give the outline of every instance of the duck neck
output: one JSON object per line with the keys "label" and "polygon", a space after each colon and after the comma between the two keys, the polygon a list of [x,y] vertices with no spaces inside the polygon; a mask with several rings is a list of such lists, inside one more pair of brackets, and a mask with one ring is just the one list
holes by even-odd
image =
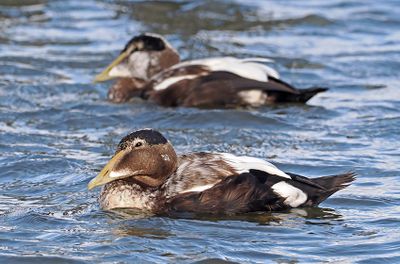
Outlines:
{"label": "duck neck", "polygon": [[102,209],[107,210],[119,208],[134,208],[142,210],[151,211],[155,211],[160,200],[162,196],[162,192],[157,188],[145,187],[134,181],[130,179],[121,179],[106,184],[103,188],[101,194],[99,198],[100,205]]}
{"label": "duck neck", "polygon": [[134,78],[119,78],[114,84],[111,88],[108,93],[108,98],[112,101],[116,103],[126,102],[127,101],[133,97],[140,97],[142,92],[143,87],[145,86],[146,82],[142,80]]}
{"label": "duck neck", "polygon": [[144,188],[157,188],[163,184],[164,183],[164,179],[156,179],[146,175],[142,175],[138,176],[132,177],[132,181]]}

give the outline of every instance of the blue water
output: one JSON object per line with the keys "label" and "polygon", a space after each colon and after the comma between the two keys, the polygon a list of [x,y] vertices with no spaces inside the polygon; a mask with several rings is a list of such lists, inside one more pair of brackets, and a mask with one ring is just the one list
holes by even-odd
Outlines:
{"label": "blue water", "polygon": [[[179,1],[174,2],[23,0],[1,0],[0,8],[0,263],[177,263],[322,263],[400,263],[400,92],[399,88],[400,52],[400,1],[253,1],[247,2],[209,1],[205,2]],[[358,180],[350,187],[336,194],[318,208],[298,209],[283,213],[259,213],[223,218],[178,219],[137,215],[126,212],[113,213],[100,211],[97,202],[98,190],[87,192],[86,186],[111,156],[119,139],[131,130],[152,126],[167,136],[179,152],[196,151],[221,151],[266,158],[289,171],[310,176],[338,173],[353,170],[359,174]],[[92,78],[112,60],[130,37],[142,31],[156,32],[165,35],[179,51],[184,59],[226,55],[245,57],[263,56],[274,59],[283,79],[299,87],[316,85],[330,87],[329,91],[314,98],[306,105],[287,105],[248,109],[227,110],[169,109],[138,100],[124,105],[110,104],[105,98],[110,83],[92,84]]]}

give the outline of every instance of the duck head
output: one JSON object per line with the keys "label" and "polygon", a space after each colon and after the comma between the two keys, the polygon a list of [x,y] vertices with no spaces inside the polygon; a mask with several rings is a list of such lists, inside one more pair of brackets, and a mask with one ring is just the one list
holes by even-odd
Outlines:
{"label": "duck head", "polygon": [[115,78],[133,78],[145,81],[149,80],[151,77],[164,69],[168,68],[178,63],[180,59],[177,52],[162,36],[151,33],[146,33],[134,37],[129,41],[116,59],[102,72],[95,77],[94,82],[100,82]]}
{"label": "duck head", "polygon": [[149,187],[158,187],[163,184],[166,180],[177,168],[178,158],[172,146],[162,134],[157,131],[149,129],[145,129],[136,131],[124,137],[119,143],[115,154],[107,164],[96,177],[89,182],[88,187],[89,190],[97,186],[100,186],[113,181],[122,179],[131,180],[142,186]]}

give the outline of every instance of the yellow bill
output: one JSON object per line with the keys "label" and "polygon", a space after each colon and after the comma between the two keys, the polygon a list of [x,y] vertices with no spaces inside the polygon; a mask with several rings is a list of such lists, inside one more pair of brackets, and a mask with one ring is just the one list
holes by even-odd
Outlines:
{"label": "yellow bill", "polygon": [[120,54],[106,69],[96,76],[93,82],[101,82],[109,80],[115,78],[114,76],[110,76],[109,73],[113,67],[114,67],[120,63],[126,58],[129,56],[128,52],[125,51]]}
{"label": "yellow bill", "polygon": [[117,179],[118,178],[112,178],[110,177],[110,173],[113,169],[114,168],[116,163],[126,154],[125,151],[120,151],[110,160],[97,176],[90,181],[88,185],[88,190],[90,190],[94,188],[95,187],[100,186]]}

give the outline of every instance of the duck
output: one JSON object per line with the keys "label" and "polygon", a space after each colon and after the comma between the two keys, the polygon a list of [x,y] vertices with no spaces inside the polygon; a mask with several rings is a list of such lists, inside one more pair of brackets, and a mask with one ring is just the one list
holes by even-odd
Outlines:
{"label": "duck", "polygon": [[191,60],[180,62],[180,56],[167,40],[160,35],[153,33],[143,33],[130,39],[118,56],[109,66],[94,78],[94,82],[103,82],[117,77],[117,80],[108,92],[108,99],[115,103],[124,103],[135,97],[151,101],[159,105],[167,107],[175,107],[179,106],[188,107],[211,108],[256,107],[279,103],[305,103],[315,95],[328,89],[323,87],[314,87],[303,89],[298,89],[282,80],[278,72],[266,64],[274,61],[266,58],[251,58],[217,57]]}
{"label": "duck", "polygon": [[311,178],[289,172],[285,172],[266,160],[254,157],[238,156],[228,153],[197,152],[178,155],[171,144],[159,131],[151,129],[139,129],[122,138],[116,148],[115,154],[95,178],[88,183],[89,190],[99,186],[103,186],[99,198],[100,207],[104,210],[111,210],[123,208],[132,209],[151,214],[168,215],[192,213],[228,215],[255,212],[265,212],[287,210],[291,208],[317,206],[331,195],[348,186],[355,180],[356,174],[351,172],[334,175]]}

